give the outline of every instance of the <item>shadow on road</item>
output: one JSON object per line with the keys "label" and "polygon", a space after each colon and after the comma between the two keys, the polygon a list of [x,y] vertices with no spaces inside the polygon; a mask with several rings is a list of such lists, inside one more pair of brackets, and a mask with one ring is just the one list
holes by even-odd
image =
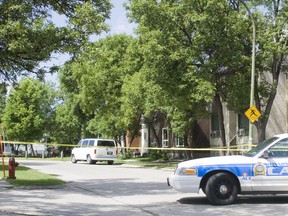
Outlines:
{"label": "shadow on road", "polygon": [[[243,195],[239,196],[233,205],[245,204],[249,204],[253,205],[258,204],[280,204],[282,203],[287,204],[288,196],[288,195]],[[182,198],[179,200],[177,201],[181,204],[190,205],[210,205],[210,204],[207,198],[205,196],[203,197],[186,197]]]}

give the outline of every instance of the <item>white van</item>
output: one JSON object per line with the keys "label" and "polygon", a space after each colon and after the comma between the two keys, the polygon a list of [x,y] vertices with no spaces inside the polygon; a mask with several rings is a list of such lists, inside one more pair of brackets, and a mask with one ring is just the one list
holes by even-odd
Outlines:
{"label": "white van", "polygon": [[117,149],[115,141],[110,139],[99,139],[92,138],[88,139],[83,139],[78,142],[78,146],[72,149],[71,158],[72,163],[77,163],[77,161],[87,161],[88,164],[94,164],[98,161],[107,161],[108,165],[112,165],[117,158]]}

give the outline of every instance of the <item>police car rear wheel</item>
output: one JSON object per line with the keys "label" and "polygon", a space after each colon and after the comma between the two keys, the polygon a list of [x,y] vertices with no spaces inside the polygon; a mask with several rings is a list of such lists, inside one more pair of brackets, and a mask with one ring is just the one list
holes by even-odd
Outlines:
{"label": "police car rear wheel", "polygon": [[217,173],[209,178],[206,185],[205,189],[206,195],[208,199],[212,204],[221,205],[225,205],[233,203],[237,197],[238,193],[238,188],[235,180],[230,174],[224,173]]}

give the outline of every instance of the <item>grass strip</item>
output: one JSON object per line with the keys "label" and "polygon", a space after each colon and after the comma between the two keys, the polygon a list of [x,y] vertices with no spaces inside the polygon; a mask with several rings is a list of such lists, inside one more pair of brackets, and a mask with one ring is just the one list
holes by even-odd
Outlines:
{"label": "grass strip", "polygon": [[63,185],[66,183],[62,180],[56,177],[48,174],[42,173],[36,170],[26,167],[22,165],[17,166],[16,169],[15,173],[16,179],[6,179],[9,175],[8,169],[8,165],[5,165],[6,175],[4,178],[4,174],[2,170],[2,179],[3,179],[8,182],[12,185],[17,186],[50,186]]}
{"label": "grass strip", "polygon": [[148,158],[132,158],[130,159],[120,159],[115,163],[122,164],[128,164],[135,165],[143,167],[160,168],[168,168],[175,169],[176,165],[180,162],[178,161],[174,161],[156,160],[152,160]]}

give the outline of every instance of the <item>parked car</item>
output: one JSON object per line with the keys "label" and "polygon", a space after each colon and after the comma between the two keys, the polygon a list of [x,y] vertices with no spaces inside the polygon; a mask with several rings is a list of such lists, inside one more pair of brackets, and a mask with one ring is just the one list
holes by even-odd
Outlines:
{"label": "parked car", "polygon": [[167,178],[168,185],[173,187],[176,191],[193,193],[197,193],[201,189],[212,204],[221,205],[230,204],[234,202],[238,194],[288,194],[288,134],[280,134],[268,139],[249,151],[243,155],[233,156],[221,156],[197,159],[179,163],[174,173]]}
{"label": "parked car", "polygon": [[72,149],[71,155],[71,159],[72,163],[77,163],[77,161],[87,161],[88,164],[94,164],[98,161],[107,161],[108,165],[112,165],[117,158],[117,147],[115,141],[110,139],[101,139],[92,138],[88,139],[83,139],[78,142],[78,146]]}

